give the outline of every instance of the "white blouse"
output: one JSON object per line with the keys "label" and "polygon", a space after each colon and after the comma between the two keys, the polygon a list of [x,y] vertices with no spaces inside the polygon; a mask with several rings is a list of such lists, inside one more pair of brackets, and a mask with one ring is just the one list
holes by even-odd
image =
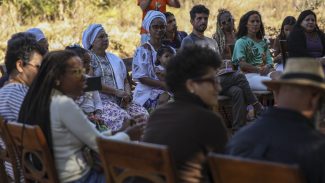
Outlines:
{"label": "white blouse", "polygon": [[150,78],[155,80],[159,80],[155,72],[155,68],[158,66],[153,65],[157,58],[157,53],[152,45],[148,42],[145,43],[149,45],[151,49],[151,50],[146,48],[142,45],[143,46],[138,47],[134,55],[132,65],[132,75],[133,79],[137,82],[133,96],[133,102],[138,104],[142,106],[149,99],[156,99],[160,94],[164,92],[164,90],[159,89],[143,84],[138,80],[141,78]]}

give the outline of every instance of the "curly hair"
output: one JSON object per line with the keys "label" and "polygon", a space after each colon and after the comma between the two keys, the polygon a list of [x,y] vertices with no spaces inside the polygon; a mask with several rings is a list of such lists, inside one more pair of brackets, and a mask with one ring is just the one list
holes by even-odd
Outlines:
{"label": "curly hair", "polygon": [[221,60],[219,56],[216,52],[211,49],[207,47],[203,47],[196,45],[191,45],[185,47],[177,52],[177,54],[173,57],[171,59],[167,65],[166,74],[166,82],[168,87],[171,92],[176,93],[186,92],[185,82],[189,79],[198,78],[206,74],[209,68],[217,69],[221,64]]}
{"label": "curly hair", "polygon": [[236,34],[237,39],[239,39],[244,36],[246,36],[248,32],[247,28],[247,24],[250,16],[256,14],[259,16],[261,25],[260,26],[260,30],[257,34],[257,38],[262,39],[265,35],[265,31],[264,26],[262,20],[261,14],[259,12],[255,10],[252,10],[246,13],[241,17],[239,22],[237,36]]}
{"label": "curly hair", "polygon": [[37,43],[35,36],[30,33],[22,32],[14,34],[8,41],[7,44],[7,49],[5,55],[5,64],[7,71],[8,75],[9,74],[14,70],[16,69],[16,63],[18,60],[22,60],[24,64],[30,63],[30,59],[32,55],[36,52],[43,56],[46,52],[46,50],[41,46]]}
{"label": "curly hair", "polygon": [[208,8],[207,8],[203,5],[200,4],[198,5],[193,6],[191,10],[190,11],[190,16],[191,20],[194,20],[196,16],[196,14],[204,13],[205,14],[209,15],[210,12]]}
{"label": "curly hair", "polygon": [[18,120],[20,122],[33,125],[39,125],[43,132],[45,136],[51,150],[52,150],[53,146],[51,132],[50,107],[52,91],[56,88],[55,81],[65,74],[66,70],[68,66],[68,61],[73,57],[77,56],[74,52],[64,50],[58,51],[49,52],[44,58],[41,66],[38,73],[35,78],[26,95],[21,107]]}

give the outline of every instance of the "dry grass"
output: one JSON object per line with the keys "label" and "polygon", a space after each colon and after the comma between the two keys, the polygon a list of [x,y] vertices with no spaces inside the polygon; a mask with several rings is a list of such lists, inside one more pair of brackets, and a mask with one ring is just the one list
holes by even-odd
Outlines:
{"label": "dry grass", "polygon": [[[0,62],[3,62],[4,53],[7,41],[13,33],[26,30],[31,27],[39,27],[44,31],[49,40],[51,50],[61,49],[70,44],[75,43],[81,43],[81,36],[84,29],[91,23],[102,23],[110,36],[110,43],[109,50],[117,54],[122,58],[132,56],[135,49],[139,44],[140,37],[139,32],[139,26],[141,23],[141,11],[134,0],[124,0],[105,11],[95,7],[86,4],[87,0],[79,0],[73,11],[73,17],[68,17],[67,15],[63,15],[64,20],[53,22],[40,22],[36,18],[27,25],[20,25],[17,20],[18,11],[12,6],[3,4],[0,8],[0,12],[2,20],[0,24],[1,31],[0,36]],[[320,6],[316,11],[322,28],[324,28],[325,12],[319,11],[325,8],[325,4],[324,0],[309,0],[311,1],[299,0],[209,0],[181,0],[182,6],[180,9],[168,8],[167,10],[173,12],[177,19],[179,29],[190,33],[192,28],[189,22],[189,11],[194,4],[205,4],[210,10],[210,21],[206,35],[210,36],[214,33],[215,25],[216,15],[219,8],[228,8],[233,14],[238,23],[241,15],[250,10],[254,9],[261,12],[263,19],[264,25],[278,29],[284,17],[288,15],[298,16],[300,10],[313,6],[313,2],[320,2]],[[267,33],[272,35],[272,31]]]}

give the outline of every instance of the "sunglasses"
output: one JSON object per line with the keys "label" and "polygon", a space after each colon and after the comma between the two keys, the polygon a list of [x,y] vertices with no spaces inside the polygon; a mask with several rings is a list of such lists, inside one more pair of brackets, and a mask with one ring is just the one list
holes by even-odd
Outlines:
{"label": "sunglasses", "polygon": [[218,77],[211,77],[209,78],[197,78],[191,79],[195,82],[201,83],[204,82],[208,82],[212,84],[212,85],[216,85],[220,84],[220,78]]}
{"label": "sunglasses", "polygon": [[231,23],[233,20],[231,17],[229,18],[228,19],[221,22],[222,25],[226,25],[227,23]]}

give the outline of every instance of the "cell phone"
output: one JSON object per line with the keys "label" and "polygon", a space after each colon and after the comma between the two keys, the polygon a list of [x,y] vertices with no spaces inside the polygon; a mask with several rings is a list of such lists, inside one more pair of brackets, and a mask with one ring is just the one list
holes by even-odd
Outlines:
{"label": "cell phone", "polygon": [[84,92],[95,91],[100,90],[98,91],[102,90],[101,77],[88,77],[90,78],[86,78],[86,83],[87,87],[84,90]]}

